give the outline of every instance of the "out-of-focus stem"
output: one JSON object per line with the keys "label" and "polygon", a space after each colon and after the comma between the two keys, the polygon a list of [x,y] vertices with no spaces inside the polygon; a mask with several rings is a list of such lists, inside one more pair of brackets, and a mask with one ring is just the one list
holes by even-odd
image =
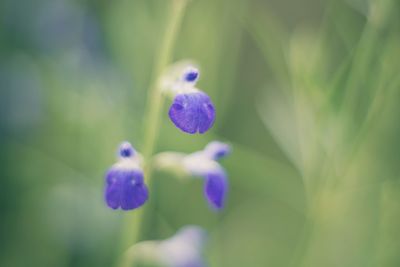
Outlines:
{"label": "out-of-focus stem", "polygon": [[[146,119],[145,142],[143,151],[146,162],[150,159],[155,147],[158,135],[160,123],[160,114],[163,104],[163,98],[162,93],[159,87],[159,79],[170,60],[177,33],[179,30],[184,11],[186,6],[187,0],[173,0],[172,8],[168,24],[166,29],[157,61],[155,65],[153,80],[150,89],[147,108],[148,107]],[[150,180],[150,177],[146,178]]]}
{"label": "out-of-focus stem", "polygon": [[[177,34],[179,30],[186,5],[188,0],[171,0],[170,11],[167,23],[163,37],[160,43],[160,49],[157,56],[153,73],[152,81],[149,90],[147,105],[146,117],[145,134],[143,152],[145,167],[145,176],[146,182],[151,190],[151,166],[150,161],[156,145],[159,131],[163,101],[163,96],[159,86],[160,84],[160,77],[170,61]],[[126,215],[126,221],[125,219],[121,235],[121,249],[126,250],[128,246],[133,245],[138,238],[140,229],[141,222],[144,212],[142,208]],[[125,266],[126,261],[122,260],[118,266]]]}

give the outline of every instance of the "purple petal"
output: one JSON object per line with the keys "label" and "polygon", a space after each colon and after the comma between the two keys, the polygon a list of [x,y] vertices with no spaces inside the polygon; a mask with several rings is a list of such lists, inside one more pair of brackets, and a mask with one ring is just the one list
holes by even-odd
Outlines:
{"label": "purple petal", "polygon": [[192,69],[190,70],[184,74],[184,80],[187,82],[195,82],[198,78],[199,74],[198,70],[194,69]]}
{"label": "purple petal", "polygon": [[231,150],[231,147],[227,144],[218,141],[215,141],[211,142],[206,146],[204,150],[211,159],[217,160],[226,156],[230,154]]}
{"label": "purple petal", "polygon": [[212,127],[215,119],[215,111],[214,106],[209,97],[205,93],[201,92],[192,92],[194,93],[179,94],[175,97],[174,101],[169,110],[169,116],[173,123],[180,129],[185,132],[192,134],[197,133],[195,132],[203,133]]}
{"label": "purple petal", "polygon": [[206,198],[212,207],[216,209],[221,209],[223,208],[226,195],[228,187],[228,183],[225,172],[221,170],[222,171],[214,172],[210,173],[206,175],[206,179],[205,183],[204,192]]}
{"label": "purple petal", "polygon": [[128,158],[134,155],[135,153],[135,151],[131,144],[128,142],[126,141],[122,143],[121,144],[119,148],[119,155],[124,158]]}
{"label": "purple petal", "polygon": [[124,210],[129,210],[137,208],[144,204],[148,198],[148,190],[146,186],[143,181],[143,176],[142,172],[138,170],[126,169],[119,169],[113,166],[107,174],[106,177],[105,200],[108,206],[113,209],[117,209],[120,207]]}

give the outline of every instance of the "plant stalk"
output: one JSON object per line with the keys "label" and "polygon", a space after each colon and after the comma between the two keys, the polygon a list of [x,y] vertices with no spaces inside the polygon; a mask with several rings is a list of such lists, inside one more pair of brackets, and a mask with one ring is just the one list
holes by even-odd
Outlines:
{"label": "plant stalk", "polygon": [[[151,178],[151,158],[157,143],[161,119],[161,113],[163,105],[163,95],[160,89],[160,83],[159,79],[163,72],[170,62],[177,35],[179,31],[187,2],[187,0],[171,0],[170,11],[168,18],[167,23],[156,60],[148,95],[146,115],[146,121],[143,154],[145,164],[144,169],[144,176],[150,191],[152,187]],[[146,212],[142,208],[126,214],[123,227],[121,234],[121,250],[124,251],[138,241],[141,226],[141,222]],[[126,258],[119,261],[117,266],[125,266],[131,264],[126,262]]]}

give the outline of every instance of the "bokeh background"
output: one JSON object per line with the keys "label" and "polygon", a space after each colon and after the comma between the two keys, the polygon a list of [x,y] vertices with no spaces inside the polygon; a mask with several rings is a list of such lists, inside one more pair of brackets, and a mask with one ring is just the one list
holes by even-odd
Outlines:
{"label": "bokeh background", "polygon": [[[145,223],[140,232],[140,240],[167,239],[183,225],[196,224],[205,228],[209,235],[205,256],[211,267],[319,266],[330,267],[400,266],[400,122],[400,3],[396,0],[247,0],[193,0],[188,4],[173,52],[173,60],[194,59],[201,67],[201,78],[198,85],[211,96],[217,108],[217,120],[212,130],[203,135],[188,136],[175,128],[166,115],[169,101],[165,104],[157,150],[191,152],[201,149],[211,140],[221,140],[231,143],[234,153],[222,162],[230,177],[230,191],[226,209],[220,214],[210,211],[203,198],[201,181],[191,180],[184,182],[167,173],[156,172]],[[102,198],[104,172],[115,160],[116,147],[123,140],[129,140],[139,151],[143,145],[147,93],[169,9],[170,0],[81,0],[1,0],[0,5],[0,119],[1,174],[0,207],[0,266],[20,267],[25,266],[112,266],[121,254],[120,238],[126,213],[107,209]]]}

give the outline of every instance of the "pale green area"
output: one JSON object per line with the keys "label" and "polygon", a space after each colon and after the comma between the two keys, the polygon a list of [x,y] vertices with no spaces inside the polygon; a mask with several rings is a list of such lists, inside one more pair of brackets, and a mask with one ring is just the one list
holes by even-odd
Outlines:
{"label": "pale green area", "polygon": [[[140,234],[140,240],[166,239],[184,224],[199,224],[209,231],[209,240],[205,255],[212,267],[332,267],[400,267],[400,143],[397,139],[400,135],[400,3],[396,0],[265,0],[191,0],[187,7],[173,53],[173,60],[191,58],[201,65],[201,77],[198,86],[210,95],[218,110],[215,127],[204,135],[187,135],[175,128],[167,117],[168,99],[164,108],[156,151],[194,152],[215,139],[231,142],[234,153],[221,162],[230,176],[230,191],[226,209],[220,215],[210,211],[202,195],[202,182],[198,180],[184,182],[167,173],[155,172],[151,197]],[[126,213],[107,209],[102,200],[104,172],[115,160],[115,149],[122,140],[129,140],[140,151],[144,146],[145,105],[158,49],[167,18],[168,0],[69,1],[65,0],[3,0],[0,4],[0,111],[1,183],[0,206],[0,266],[58,266],[112,266],[120,255],[120,230]]]}

